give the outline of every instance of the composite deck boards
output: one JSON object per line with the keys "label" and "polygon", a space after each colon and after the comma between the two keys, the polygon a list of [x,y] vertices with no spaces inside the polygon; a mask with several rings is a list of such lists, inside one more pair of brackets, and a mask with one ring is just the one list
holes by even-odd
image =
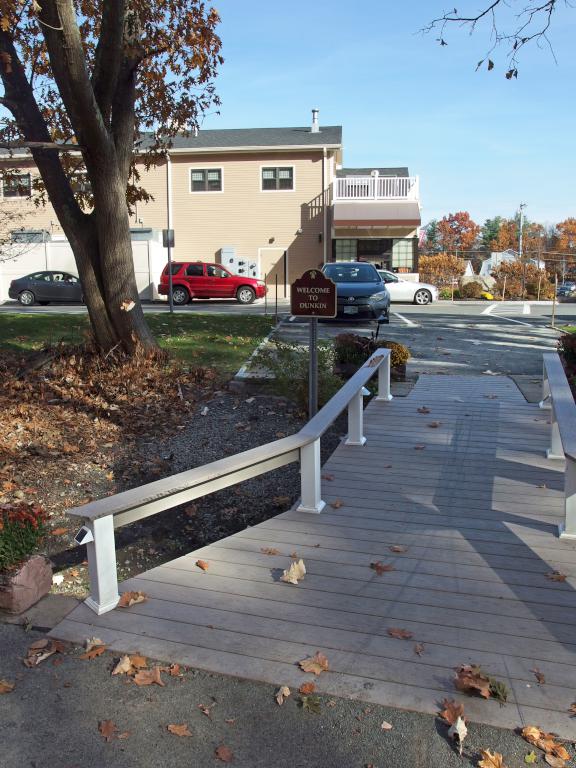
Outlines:
{"label": "composite deck boards", "polygon": [[[213,671],[294,687],[308,679],[296,662],[320,649],[329,658],[330,670],[314,680],[320,692],[431,713],[445,696],[464,700],[470,720],[507,727],[534,724],[576,740],[576,722],[567,711],[576,699],[576,543],[557,538],[557,525],[563,518],[563,462],[545,459],[549,438],[549,412],[527,403],[513,381],[505,377],[423,375],[408,396],[385,403],[372,401],[365,410],[365,447],[340,445],[323,468],[323,497],[328,505],[320,515],[300,513],[294,509],[124,582],[120,591],[135,589],[147,593],[147,602],[97,617],[86,605],[79,606],[52,631],[55,636],[79,642],[96,634],[116,651],[135,651]],[[507,706],[459,694],[454,687],[454,666],[476,663],[507,684],[510,692]],[[296,587],[278,579],[296,555],[306,561],[307,577]],[[412,631],[413,640],[397,640],[387,634],[394,627]],[[395,568],[379,576],[369,565],[378,560]],[[566,582],[554,582],[546,576],[556,570],[566,575]],[[210,562],[206,573],[194,565],[199,558]],[[544,673],[546,684],[537,684],[534,668]],[[425,645],[421,657],[414,652],[415,642]],[[406,552],[392,552],[393,545],[405,546]]]}

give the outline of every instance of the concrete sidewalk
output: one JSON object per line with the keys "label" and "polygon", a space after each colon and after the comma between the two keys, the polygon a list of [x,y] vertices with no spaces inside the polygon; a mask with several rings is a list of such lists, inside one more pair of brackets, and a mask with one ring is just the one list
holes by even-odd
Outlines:
{"label": "concrete sidewalk", "polygon": [[[195,670],[187,670],[180,679],[163,674],[165,686],[139,687],[122,675],[111,677],[115,655],[107,653],[91,661],[78,659],[82,649],[72,648],[66,654],[52,656],[36,668],[28,669],[21,663],[28,647],[44,635],[33,630],[27,632],[20,626],[0,624],[0,678],[16,684],[12,693],[0,696],[0,765],[4,768],[171,768],[216,766],[224,764],[215,757],[215,749],[225,744],[233,753],[236,768],[392,768],[466,768],[476,765],[482,748],[503,753],[507,768],[520,768],[532,748],[513,732],[470,723],[462,759],[446,738],[447,729],[437,717],[340,699],[319,696],[319,713],[304,709],[296,689],[281,708],[274,700],[275,687]],[[98,730],[98,722],[111,719],[125,737],[106,742]],[[168,733],[167,724],[187,724],[193,737],[184,739]],[[393,725],[391,731],[380,728],[383,720]],[[199,707],[211,707],[208,717]]]}

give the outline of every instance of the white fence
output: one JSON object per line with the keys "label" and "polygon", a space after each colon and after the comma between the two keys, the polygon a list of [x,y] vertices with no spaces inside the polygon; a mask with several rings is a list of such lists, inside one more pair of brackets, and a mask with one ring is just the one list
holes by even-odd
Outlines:
{"label": "white fence", "polygon": [[334,179],[334,200],[419,200],[419,177],[357,176],[347,176]]}

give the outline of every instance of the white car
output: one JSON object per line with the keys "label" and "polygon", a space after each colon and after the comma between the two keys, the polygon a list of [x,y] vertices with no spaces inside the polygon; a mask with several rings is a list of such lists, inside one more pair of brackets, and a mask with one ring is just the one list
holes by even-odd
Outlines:
{"label": "white car", "polygon": [[438,290],[434,285],[406,280],[394,273],[386,270],[378,270],[379,275],[381,276],[387,287],[392,302],[410,302],[420,305],[426,305],[434,301],[438,300]]}

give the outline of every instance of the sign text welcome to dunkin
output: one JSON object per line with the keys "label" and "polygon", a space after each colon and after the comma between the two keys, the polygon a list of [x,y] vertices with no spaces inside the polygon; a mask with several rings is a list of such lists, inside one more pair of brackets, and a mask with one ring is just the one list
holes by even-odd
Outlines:
{"label": "sign text welcome to dunkin", "polygon": [[329,279],[319,270],[308,270],[291,285],[291,314],[300,317],[335,317],[337,313],[337,288],[335,283]]}

